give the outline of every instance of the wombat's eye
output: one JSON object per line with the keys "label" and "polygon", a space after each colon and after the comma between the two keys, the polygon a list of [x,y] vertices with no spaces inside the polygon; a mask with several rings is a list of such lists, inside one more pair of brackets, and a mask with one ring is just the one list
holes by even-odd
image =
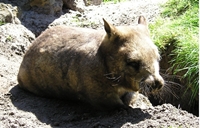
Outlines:
{"label": "wombat's eye", "polygon": [[131,61],[126,63],[128,64],[126,65],[130,66],[136,70],[139,70],[140,66],[140,62],[138,61]]}

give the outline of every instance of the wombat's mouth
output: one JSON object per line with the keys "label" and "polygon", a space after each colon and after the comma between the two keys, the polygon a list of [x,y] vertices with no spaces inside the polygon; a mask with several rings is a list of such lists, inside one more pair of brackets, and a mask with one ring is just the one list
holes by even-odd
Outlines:
{"label": "wombat's mouth", "polygon": [[163,81],[162,77],[158,79],[151,77],[147,77],[149,78],[143,79],[141,80],[140,85],[140,91],[141,93],[149,95],[149,94],[158,92],[164,85],[164,79]]}

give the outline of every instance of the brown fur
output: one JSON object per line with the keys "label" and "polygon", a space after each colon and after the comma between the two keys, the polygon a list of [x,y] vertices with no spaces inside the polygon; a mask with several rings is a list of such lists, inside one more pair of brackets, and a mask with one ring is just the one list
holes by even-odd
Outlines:
{"label": "brown fur", "polygon": [[[72,100],[80,100],[88,102],[96,107],[106,109],[126,106],[131,102],[135,100],[133,97],[140,88],[139,84],[143,81],[144,82],[151,86],[152,90],[160,89],[164,85],[164,81],[159,74],[158,62],[160,58],[157,48],[153,43],[149,37],[149,33],[147,24],[145,18],[141,16],[139,19],[137,26],[123,26],[115,27],[104,20],[105,31],[101,31],[89,29],[71,27],[61,26],[52,27],[41,34],[35,41],[25,55],[19,71],[18,78],[19,86],[38,95],[62,98]],[[132,92],[133,96],[129,96]]]}

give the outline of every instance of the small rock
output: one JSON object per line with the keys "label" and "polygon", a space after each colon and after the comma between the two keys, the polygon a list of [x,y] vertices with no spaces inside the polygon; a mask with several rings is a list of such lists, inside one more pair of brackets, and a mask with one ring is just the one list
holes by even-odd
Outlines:
{"label": "small rock", "polygon": [[15,113],[14,112],[10,112],[9,115],[14,115]]}

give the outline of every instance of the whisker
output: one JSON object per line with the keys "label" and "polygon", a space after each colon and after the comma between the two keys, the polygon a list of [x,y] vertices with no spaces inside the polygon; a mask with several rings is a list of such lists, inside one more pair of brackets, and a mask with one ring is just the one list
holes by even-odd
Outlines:
{"label": "whisker", "polygon": [[[160,92],[153,96],[160,98],[166,99],[166,96],[172,97],[171,96],[177,99],[179,99],[180,98],[178,94],[177,93],[180,89],[182,86],[178,81],[180,81],[181,77],[181,76],[169,74],[160,72],[160,74],[165,80],[165,84],[161,90]],[[173,82],[176,81],[178,82]]]}
{"label": "whisker", "polygon": [[167,74],[160,72],[160,75],[164,78],[168,78],[166,79],[173,78],[181,78],[181,76],[177,75]]}
{"label": "whisker", "polygon": [[108,74],[104,74],[104,76],[108,76],[113,74],[115,73],[106,73]]}
{"label": "whisker", "polygon": [[105,77],[110,80],[115,80],[117,78],[115,77]]}
{"label": "whisker", "polygon": [[149,87],[146,83],[142,82],[140,84],[140,92],[146,96],[149,96],[150,92],[150,85]]}
{"label": "whisker", "polygon": [[167,85],[165,86],[164,86],[163,90],[170,93],[171,94],[176,98],[179,99],[179,96],[171,89],[180,89],[174,86],[171,86]]}
{"label": "whisker", "polygon": [[113,82],[117,81],[118,83],[120,80],[121,76],[117,77],[117,78],[113,80]]}
{"label": "whisker", "polygon": [[181,84],[171,81],[165,81],[166,85],[176,85],[180,87],[183,86]]}
{"label": "whisker", "polygon": [[113,72],[105,74],[104,75],[107,79],[115,81],[114,80],[117,78],[115,76],[111,76],[116,73],[111,73]]}

